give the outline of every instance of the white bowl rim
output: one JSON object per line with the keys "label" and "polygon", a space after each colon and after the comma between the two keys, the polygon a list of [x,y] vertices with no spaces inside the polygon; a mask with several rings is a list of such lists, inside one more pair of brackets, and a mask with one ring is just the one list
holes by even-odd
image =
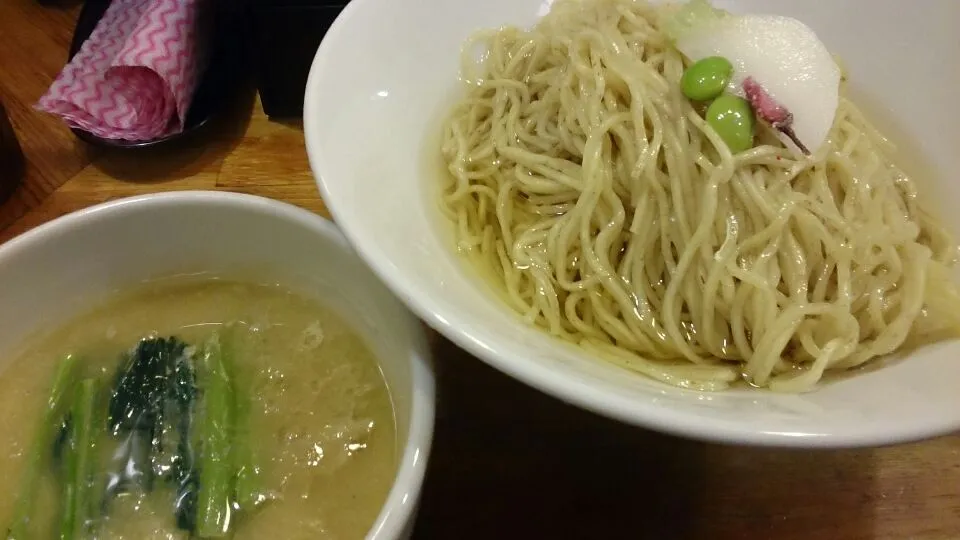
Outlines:
{"label": "white bowl rim", "polygon": [[[146,207],[180,206],[185,204],[202,205],[221,205],[279,216],[330,240],[346,253],[356,253],[339,228],[332,222],[322,216],[288,203],[260,196],[233,192],[206,190],[182,190],[125,197],[90,206],[55,218],[23,233],[0,245],[0,264],[14,259],[21,253],[52,236],[68,230],[77,228],[102,218],[140,211]],[[415,351],[410,352],[412,392],[409,430],[390,491],[367,535],[368,540],[400,538],[405,527],[412,527],[431,449],[435,419],[435,379],[424,330],[418,330],[418,339],[424,344],[425,356]]]}
{"label": "white bowl rim", "polygon": [[389,288],[415,313],[430,326],[478,359],[535,389],[594,413],[629,424],[684,438],[726,444],[790,448],[811,448],[830,449],[876,447],[919,441],[960,430],[960,420],[945,418],[927,421],[922,424],[903,424],[894,429],[877,429],[856,433],[802,434],[754,430],[746,423],[729,426],[706,422],[692,414],[679,412],[668,408],[656,408],[622,396],[608,395],[591,388],[590,384],[510,358],[509,353],[496,343],[472,332],[455,309],[446,310],[401,273],[390,272],[391,262],[382,250],[372,243],[360,242],[354,232],[352,215],[339,213],[335,195],[326,182],[324,149],[317,142],[320,138],[321,118],[314,109],[319,106],[314,98],[324,81],[323,72],[333,56],[330,52],[341,35],[349,32],[351,21],[357,14],[380,0],[352,0],[343,10],[325,34],[312,62],[304,94],[303,125],[307,153],[316,183],[328,210],[356,251]]}

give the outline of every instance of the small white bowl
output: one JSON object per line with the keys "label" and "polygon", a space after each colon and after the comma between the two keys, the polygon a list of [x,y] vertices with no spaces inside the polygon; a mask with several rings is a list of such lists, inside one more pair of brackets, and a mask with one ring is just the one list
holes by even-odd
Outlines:
{"label": "small white bowl", "polygon": [[[422,0],[414,3],[389,0],[352,0],[325,36],[313,63],[306,89],[304,123],[310,162],[326,203],[354,247],[401,299],[432,326],[481,359],[524,382],[579,406],[634,424],[686,436],[737,443],[819,447],[878,445],[930,437],[960,428],[960,343],[944,343],[924,349],[902,362],[833,383],[801,397],[746,390],[712,394],[680,390],[644,379],[562,345],[541,331],[522,324],[512,311],[466,272],[444,236],[445,223],[438,217],[439,149],[440,121],[455,97],[461,44],[473,31],[510,24],[529,25],[548,10],[552,0]],[[960,166],[960,122],[956,122],[956,93],[960,85],[960,46],[955,27],[960,18],[960,1],[926,0],[908,9],[899,0],[845,0],[829,2],[786,0],[715,0],[716,5],[733,11],[790,15],[808,23],[846,64],[853,82],[888,124],[893,124],[940,176],[936,190],[946,209],[960,203],[960,183],[953,181]],[[956,212],[949,216],[956,231],[960,218]]]}
{"label": "small white bowl", "polygon": [[268,280],[322,299],[364,336],[381,364],[395,408],[398,441],[402,441],[402,454],[393,487],[367,539],[385,540],[408,537],[412,527],[431,444],[435,409],[434,377],[424,327],[365,266],[333,224],[319,216],[287,204],[253,196],[218,192],[178,192],[122,199],[96,206],[53,220],[0,246],[0,358],[4,358],[31,333],[55,327],[117,291],[150,279],[200,272]]}

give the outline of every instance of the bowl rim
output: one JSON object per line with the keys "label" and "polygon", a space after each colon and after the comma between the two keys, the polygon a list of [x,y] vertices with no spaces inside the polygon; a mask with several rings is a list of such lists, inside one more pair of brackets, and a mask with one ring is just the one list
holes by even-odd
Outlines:
{"label": "bowl rim", "polygon": [[[324,217],[292,204],[256,195],[213,190],[181,190],[124,197],[97,204],[59,216],[19,235],[0,245],[0,265],[16,259],[22,253],[37,247],[52,237],[103,219],[119,219],[147,208],[168,208],[186,205],[226,207],[247,212],[258,212],[293,223],[328,240],[345,256],[357,256],[355,250],[335,224]],[[414,335],[414,345],[408,353],[412,386],[408,436],[404,442],[391,488],[366,536],[369,540],[383,540],[403,537],[403,532],[413,525],[430,454],[435,424],[435,378],[426,331],[410,311],[405,309],[407,326]],[[375,273],[371,272],[373,278],[380,279]],[[360,259],[365,268],[370,266]]]}
{"label": "bowl rim", "polygon": [[376,7],[379,0],[352,0],[327,31],[313,58],[304,92],[303,125],[307,154],[316,183],[328,210],[358,254],[391,290],[424,322],[460,347],[487,364],[535,389],[591,412],[629,424],[684,438],[726,444],[787,448],[830,449],[876,447],[919,441],[947,434],[960,429],[960,420],[939,419],[929,420],[922,424],[900,423],[890,427],[867,429],[851,433],[800,433],[752,429],[747,422],[730,425],[715,423],[691,413],[649,405],[628,397],[604,394],[586,381],[555,372],[513,357],[508,349],[474,332],[455,308],[448,309],[420,289],[402,270],[397,271],[391,261],[374,242],[363,242],[357,231],[365,228],[352,213],[342,212],[336,192],[328,181],[327,154],[319,142],[324,123],[317,109],[322,107],[317,97],[327,80],[336,81],[338,77],[327,77],[324,72],[336,61],[335,52],[344,37],[355,34],[352,30],[354,18]]}

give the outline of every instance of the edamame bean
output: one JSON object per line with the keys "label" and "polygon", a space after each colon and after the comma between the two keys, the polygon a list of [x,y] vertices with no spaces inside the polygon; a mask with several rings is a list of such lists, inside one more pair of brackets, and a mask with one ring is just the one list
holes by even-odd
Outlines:
{"label": "edamame bean", "polygon": [[687,98],[697,101],[707,101],[720,95],[729,83],[733,73],[733,66],[727,59],[717,56],[712,56],[701,59],[686,69],[682,76],[681,83],[681,90]]}
{"label": "edamame bean", "polygon": [[722,94],[710,104],[706,112],[705,120],[725,142],[733,154],[745,151],[753,146],[755,119],[753,111],[748,102],[742,98],[729,94]]}

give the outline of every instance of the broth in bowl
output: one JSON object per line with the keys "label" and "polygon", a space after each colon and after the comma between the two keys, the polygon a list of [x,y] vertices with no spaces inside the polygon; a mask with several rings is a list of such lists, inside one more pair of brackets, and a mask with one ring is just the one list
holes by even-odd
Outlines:
{"label": "broth in bowl", "polygon": [[276,538],[356,538],[364,536],[375,521],[396,477],[399,451],[391,396],[376,359],[359,334],[323,304],[281,287],[207,278],[159,280],[123,293],[57,329],[27,341],[0,375],[0,407],[4,412],[0,433],[0,471],[10,487],[0,499],[0,513],[9,525],[9,537],[187,538],[191,537]]}

